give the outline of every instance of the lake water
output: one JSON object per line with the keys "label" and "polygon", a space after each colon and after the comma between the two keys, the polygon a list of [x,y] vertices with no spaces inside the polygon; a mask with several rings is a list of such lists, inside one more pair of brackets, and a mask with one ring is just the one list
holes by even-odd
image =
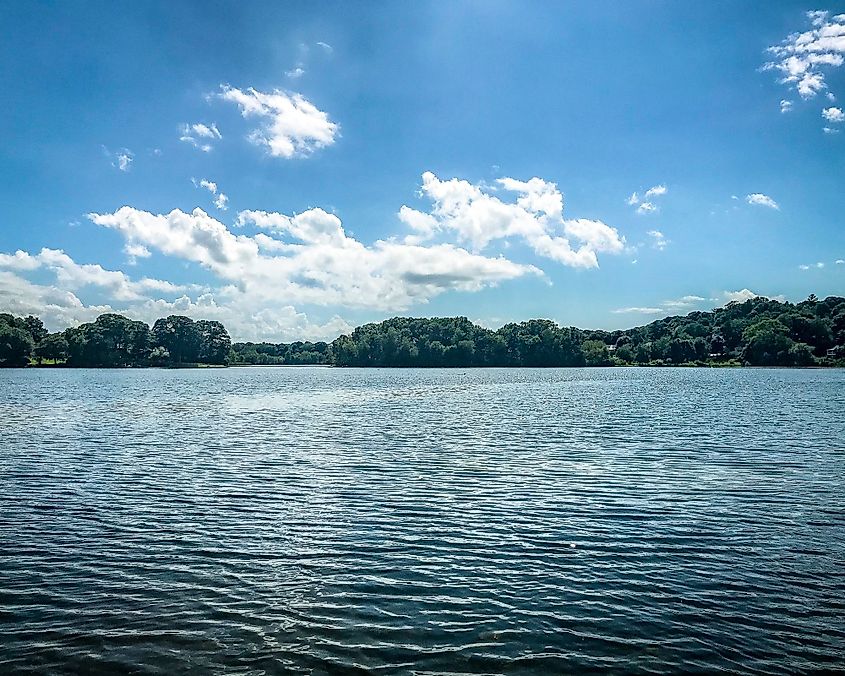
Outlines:
{"label": "lake water", "polygon": [[676,369],[352,370],[308,367],[183,370],[0,370],[0,673],[182,673],[500,673],[705,671],[781,673],[843,668],[845,658],[845,371]]}

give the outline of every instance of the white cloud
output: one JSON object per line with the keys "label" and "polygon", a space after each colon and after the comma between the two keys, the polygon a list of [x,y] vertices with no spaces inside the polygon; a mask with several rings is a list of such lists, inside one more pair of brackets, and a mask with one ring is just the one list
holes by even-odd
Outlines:
{"label": "white cloud", "polygon": [[[428,214],[403,205],[398,216],[415,231],[405,243],[421,242],[443,233],[456,233],[459,242],[470,244],[474,251],[481,251],[495,241],[517,237],[530,246],[536,254],[573,267],[598,268],[597,253],[617,254],[625,249],[625,240],[616,229],[600,221],[584,219],[564,220],[563,215],[563,197],[555,184],[536,177],[526,181],[509,178],[497,179],[499,188],[517,195],[515,202],[506,202],[477,185],[458,179],[442,180],[430,171],[422,175],[422,193],[434,203]],[[578,242],[575,249],[570,240]]]}
{"label": "white cloud", "polygon": [[316,44],[322,48],[327,54],[331,54],[334,50],[332,46],[326,42],[318,41]]}
{"label": "white cloud", "polygon": [[707,299],[703,297],[695,295],[687,295],[680,298],[663,301],[659,307],[643,306],[625,307],[612,310],[614,314],[649,314],[654,315],[661,314],[666,315],[672,312],[676,312],[687,311],[691,308],[707,301]]}
{"label": "white cloud", "polygon": [[761,193],[754,193],[746,195],[746,202],[749,204],[763,206],[777,210],[780,209],[779,205],[770,197]]}
{"label": "white cloud", "polygon": [[780,82],[794,88],[805,99],[811,98],[828,87],[822,68],[835,68],[841,66],[845,60],[845,15],[836,15],[830,19],[827,12],[814,11],[807,14],[812,26],[810,30],[791,34],[778,45],[770,47],[768,51],[776,58],[763,66],[763,70],[778,70],[782,76]]}
{"label": "white cloud", "polygon": [[117,151],[111,152],[106,146],[102,146],[103,154],[108,157],[113,167],[124,173],[130,171],[135,156],[133,152],[127,148],[123,148]]}
{"label": "white cloud", "polygon": [[[163,280],[144,278],[134,281],[121,271],[108,270],[97,264],[78,264],[62,250],[43,248],[38,254],[33,255],[19,250],[14,255],[0,254],[0,269],[9,269],[15,271],[30,271],[45,269],[53,273],[63,289],[75,291],[87,287],[96,287],[106,290],[112,299],[123,301],[141,300],[149,290],[174,293],[187,291],[191,287],[176,285]],[[140,249],[135,249],[137,255]]]}
{"label": "white cloud", "polygon": [[759,297],[763,297],[782,302],[785,302],[786,298],[782,295],[770,296],[763,296],[744,287],[742,290],[736,291],[724,291],[722,297],[725,303],[736,302],[744,302],[751,299]]}
{"label": "white cloud", "polygon": [[840,265],[845,264],[845,259],[837,259],[835,262],[835,264]]}
{"label": "white cloud", "polygon": [[220,97],[224,100],[236,103],[240,108],[243,118],[256,117],[261,120],[261,126],[251,131],[248,138],[257,145],[265,147],[271,156],[284,158],[303,157],[310,155],[316,150],[333,144],[339,132],[339,126],[330,120],[327,114],[317,108],[300,94],[275,90],[271,93],[260,92],[253,88],[242,90],[222,84]]}
{"label": "white cloud", "polygon": [[143,244],[167,255],[200,264],[229,285],[228,295],[256,302],[272,303],[283,297],[286,302],[400,310],[450,290],[473,291],[521,276],[542,274],[536,267],[511,262],[503,257],[487,258],[448,244],[425,247],[382,240],[369,247],[346,235],[338,218],[316,208],[291,217],[281,214],[262,212],[243,212],[237,217],[240,224],[250,223],[286,237],[279,239],[260,233],[256,236],[236,235],[200,209],[187,213],[176,210],[162,216],[128,207],[123,207],[112,214],[91,214],[90,218],[99,225],[117,230],[130,242]]}
{"label": "white cloud", "polygon": [[145,246],[138,244],[131,244],[127,243],[124,247],[124,251],[127,255],[129,264],[134,266],[137,262],[137,259],[142,258],[149,258],[152,254]]}
{"label": "white cloud", "polygon": [[792,101],[784,99],[780,100],[780,109],[781,113],[787,113],[792,110],[794,105]]}
{"label": "white cloud", "polygon": [[626,307],[612,310],[611,312],[615,314],[627,314],[631,313],[646,314],[661,314],[666,312],[665,308],[653,307]]}
{"label": "white cloud", "polygon": [[284,74],[289,78],[293,79],[297,79],[301,77],[305,74],[305,70],[298,64],[296,67],[288,71]]}
{"label": "white cloud", "polygon": [[641,198],[638,192],[633,192],[625,202],[631,206],[636,206],[636,213],[641,214],[653,213],[659,211],[659,207],[651,200],[665,195],[668,191],[666,184],[659,184],[647,189]]}
{"label": "white cloud", "polygon": [[199,319],[211,319],[223,322],[235,340],[266,340],[290,342],[296,340],[331,340],[343,333],[348,333],[353,327],[336,314],[323,323],[313,321],[290,305],[281,305],[268,308],[250,307],[235,303],[220,303],[212,293],[202,293],[194,301],[185,294],[171,300],[149,297],[130,302],[86,304],[75,294],[56,284],[36,284],[16,273],[4,270],[0,266],[0,310],[22,316],[31,314],[41,317],[48,329],[54,331],[92,321],[102,313],[116,312],[151,325],[159,318],[171,314],[180,314]]}
{"label": "white cloud", "polygon": [[204,152],[209,152],[213,149],[212,142],[223,138],[215,123],[208,125],[204,123],[195,123],[193,124],[183,124],[180,128],[180,141],[185,142]]}
{"label": "white cloud", "polygon": [[131,153],[127,151],[118,153],[117,158],[117,165],[119,170],[125,172],[129,171],[130,166],[134,158],[134,157]]}
{"label": "white cloud", "polygon": [[[212,280],[205,286],[180,284],[149,277],[135,277],[94,264],[79,264],[62,251],[45,248],[35,255],[23,251],[0,254],[0,292],[0,309],[43,315],[56,325],[69,325],[94,318],[100,312],[117,311],[149,323],[166,314],[177,313],[223,321],[235,338],[281,340],[314,337],[333,337],[350,327],[336,312],[341,308],[361,308],[373,311],[404,311],[449,291],[472,292],[522,277],[543,277],[543,272],[533,265],[511,261],[502,255],[479,253],[494,242],[506,247],[514,237],[541,255],[577,267],[596,267],[598,254],[620,253],[626,246],[618,231],[597,220],[563,218],[563,198],[555,185],[537,178],[526,181],[501,179],[492,190],[459,180],[441,181],[431,172],[423,176],[424,193],[434,202],[430,214],[407,208],[400,210],[400,221],[410,228],[415,239],[387,238],[367,245],[348,234],[337,215],[315,207],[294,215],[254,210],[241,211],[234,220],[239,229],[232,229],[200,209],[157,214],[126,206],[112,213],[88,214],[91,222],[120,233],[131,265],[155,253],[168,257],[174,268],[199,265]],[[206,178],[193,181],[196,186],[219,198],[219,184]],[[318,311],[322,321],[313,321],[295,307],[330,308]],[[510,202],[488,192],[497,189],[512,195]],[[475,250],[464,248],[459,242],[469,242]],[[51,274],[53,282],[42,283]]]}
{"label": "white cloud", "polygon": [[836,134],[840,133],[840,130],[838,129],[825,126],[822,131],[826,134]]}
{"label": "white cloud", "polygon": [[707,299],[703,297],[695,295],[687,295],[680,298],[666,301],[661,304],[665,307],[678,309],[691,307],[707,301]]}
{"label": "white cloud", "polygon": [[759,296],[760,295],[746,288],[738,291],[725,291],[723,295],[726,302],[742,302]]}
{"label": "white cloud", "polygon": [[218,190],[218,185],[214,182],[203,178],[198,181],[193,178],[191,180],[195,187],[203,188],[209,191],[216,198],[212,201],[217,209],[224,211],[228,209],[228,196]]}
{"label": "white cloud", "polygon": [[652,246],[660,251],[664,250],[670,242],[661,231],[657,230],[651,230],[646,233],[652,240]]}
{"label": "white cloud", "polygon": [[845,121],[845,113],[842,109],[835,107],[831,107],[823,109],[822,113],[822,117],[829,122],[834,123],[840,123]]}
{"label": "white cloud", "polygon": [[814,264],[804,264],[797,266],[802,270],[806,271],[813,268],[818,269],[822,269],[826,266],[824,262],[818,262]]}

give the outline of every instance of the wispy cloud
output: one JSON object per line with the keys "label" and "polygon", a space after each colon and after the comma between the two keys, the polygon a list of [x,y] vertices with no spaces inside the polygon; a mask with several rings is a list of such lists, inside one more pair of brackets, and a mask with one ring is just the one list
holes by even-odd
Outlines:
{"label": "wispy cloud", "polygon": [[652,246],[659,251],[663,251],[667,247],[670,242],[661,231],[657,230],[651,230],[646,233],[652,239]]}
{"label": "wispy cloud", "polygon": [[633,314],[633,313],[654,315],[652,314],[661,314],[666,312],[665,308],[655,307],[625,307],[612,310],[610,311],[615,314]]}
{"label": "wispy cloud", "polygon": [[187,143],[204,152],[210,152],[213,148],[212,142],[223,138],[215,123],[208,125],[204,123],[195,123],[193,124],[183,124],[180,128],[180,141]]}
{"label": "wispy cloud", "polygon": [[228,210],[228,197],[223,192],[218,190],[218,185],[214,182],[203,178],[198,181],[193,178],[191,180],[195,187],[203,188],[209,191],[215,197],[214,202],[215,207],[223,211]]}
{"label": "wispy cloud", "polygon": [[644,314],[653,315],[662,314],[667,315],[673,312],[677,312],[688,311],[692,308],[708,302],[707,298],[696,295],[686,295],[679,298],[662,301],[658,306],[636,306],[620,308],[610,311],[615,314]]}
{"label": "wispy cloud", "polygon": [[106,146],[102,146],[103,153],[108,157],[112,166],[120,171],[125,173],[130,171],[135,155],[131,150],[125,148],[115,151],[110,151]]}
{"label": "wispy cloud", "polygon": [[636,213],[641,214],[647,214],[659,211],[659,206],[652,200],[664,196],[668,191],[666,184],[660,184],[651,187],[644,191],[642,198],[638,192],[634,192],[627,198],[626,203],[631,206],[636,206]]}

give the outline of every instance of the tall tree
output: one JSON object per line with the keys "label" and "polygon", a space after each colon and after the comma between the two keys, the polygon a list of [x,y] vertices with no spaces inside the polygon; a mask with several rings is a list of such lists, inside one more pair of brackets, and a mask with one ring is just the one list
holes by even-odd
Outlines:
{"label": "tall tree", "polygon": [[200,342],[200,335],[195,322],[188,317],[172,315],[165,318],[158,319],[152,327],[152,339],[154,346],[161,346],[167,350],[173,363],[178,364],[187,363],[193,363],[198,361]]}

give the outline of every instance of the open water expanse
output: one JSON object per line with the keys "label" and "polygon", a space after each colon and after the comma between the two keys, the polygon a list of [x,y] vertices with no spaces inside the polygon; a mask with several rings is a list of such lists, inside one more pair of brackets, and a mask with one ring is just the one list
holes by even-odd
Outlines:
{"label": "open water expanse", "polygon": [[188,370],[5,370],[0,380],[0,673],[19,673],[445,673],[696,672],[799,673],[845,670],[845,370],[577,369],[379,370],[273,367]]}

